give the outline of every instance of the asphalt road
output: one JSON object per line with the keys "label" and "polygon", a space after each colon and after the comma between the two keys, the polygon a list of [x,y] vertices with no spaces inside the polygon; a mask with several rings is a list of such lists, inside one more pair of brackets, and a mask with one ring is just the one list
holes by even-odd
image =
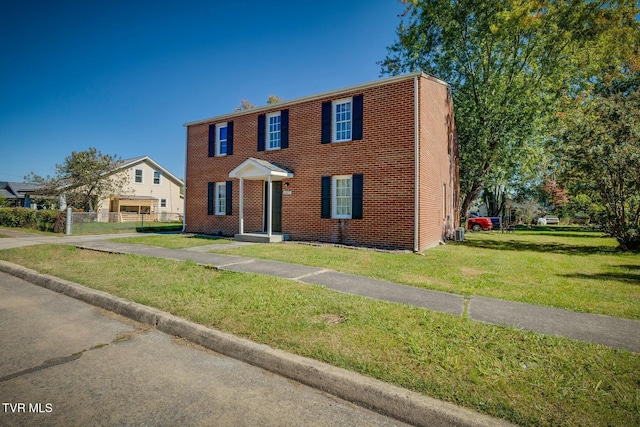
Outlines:
{"label": "asphalt road", "polygon": [[147,326],[29,283],[0,272],[0,417],[0,426],[143,425],[170,426],[381,426],[406,425],[327,394],[165,334]]}

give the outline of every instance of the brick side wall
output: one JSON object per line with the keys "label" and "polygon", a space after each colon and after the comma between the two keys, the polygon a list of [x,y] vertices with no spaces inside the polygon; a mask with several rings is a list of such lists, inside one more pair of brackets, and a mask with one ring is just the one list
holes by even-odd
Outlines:
{"label": "brick side wall", "polygon": [[457,150],[455,144],[451,144],[450,138],[456,138],[453,111],[453,104],[446,86],[432,81],[425,77],[421,77],[419,82],[420,104],[419,110],[420,136],[420,195],[419,222],[420,226],[419,241],[420,250],[435,246],[446,237],[450,238],[457,223],[457,199],[459,191],[459,186],[457,178]]}
{"label": "brick side wall", "polygon": [[[405,80],[398,80],[385,84],[333,95],[329,98],[313,99],[282,107],[289,109],[289,148],[279,150],[257,152],[257,139],[258,114],[270,112],[264,111],[234,116],[234,151],[232,155],[220,157],[208,157],[208,123],[195,124],[188,126],[187,162],[186,231],[191,232],[232,235],[238,232],[239,180],[233,179],[233,214],[229,216],[207,215],[207,183],[229,181],[229,172],[249,157],[267,160],[293,171],[294,177],[284,180],[283,190],[291,193],[282,196],[282,231],[295,240],[321,241],[372,246],[412,249],[414,236],[414,82],[411,76]],[[360,94],[364,96],[363,140],[321,145],[321,105],[323,101],[339,99]],[[320,215],[321,201],[321,176],[346,175],[363,173],[363,219],[322,219]],[[263,224],[264,185],[262,181],[245,181],[244,210],[244,228],[246,232],[261,231]],[[423,234],[432,240],[434,233],[431,229]],[[272,111],[280,110],[276,104]],[[437,135],[443,131],[438,127]]]}

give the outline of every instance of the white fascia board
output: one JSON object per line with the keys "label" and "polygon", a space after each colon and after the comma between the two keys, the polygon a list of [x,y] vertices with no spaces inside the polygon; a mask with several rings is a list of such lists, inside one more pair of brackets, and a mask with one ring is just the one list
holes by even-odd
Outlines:
{"label": "white fascia board", "polygon": [[443,85],[450,86],[445,82],[420,71],[382,79],[317,94],[286,101],[266,105],[239,112],[234,112],[209,118],[186,123],[183,126],[187,127],[195,125],[217,122],[222,122],[242,115],[266,112],[282,109],[292,105],[319,99],[328,98],[333,97],[340,94],[362,90],[372,87],[389,84],[397,81],[408,80],[412,80],[417,76],[421,76]]}

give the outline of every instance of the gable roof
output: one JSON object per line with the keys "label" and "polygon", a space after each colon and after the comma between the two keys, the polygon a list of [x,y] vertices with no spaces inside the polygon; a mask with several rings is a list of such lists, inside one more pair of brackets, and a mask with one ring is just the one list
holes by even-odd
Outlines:
{"label": "gable roof", "polygon": [[169,178],[173,181],[180,186],[184,186],[184,182],[178,178],[148,156],[141,156],[132,158],[120,160],[116,168],[113,172],[115,172],[133,167],[141,163],[146,162],[155,169],[161,171],[164,176]]}
{"label": "gable roof", "polygon": [[268,161],[249,157],[229,173],[229,177],[234,178],[257,179],[262,179],[265,177],[270,176],[281,179],[284,178],[289,178],[293,177],[293,172],[276,164]]}
{"label": "gable roof", "polygon": [[23,199],[26,195],[39,192],[42,188],[36,184],[32,184],[15,182],[6,182],[2,181],[0,184],[0,196],[10,199]]}

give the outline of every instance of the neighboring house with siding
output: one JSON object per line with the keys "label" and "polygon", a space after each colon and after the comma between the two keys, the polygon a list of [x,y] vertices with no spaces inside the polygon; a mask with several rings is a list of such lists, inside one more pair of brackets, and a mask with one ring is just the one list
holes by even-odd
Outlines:
{"label": "neighboring house with siding", "polygon": [[459,222],[458,204],[459,192],[457,140],[451,91],[446,83],[423,73],[408,74],[297,99],[187,123],[185,232],[234,235],[240,240],[262,239],[275,242],[284,238],[303,241],[319,241],[378,247],[411,249],[417,251],[432,247],[451,235]]}
{"label": "neighboring house with siding", "polygon": [[162,221],[177,220],[183,215],[184,205],[184,198],[181,192],[184,182],[175,176],[148,156],[142,156],[120,161],[116,169],[112,172],[111,176],[125,176],[128,181],[119,194],[114,194],[109,197],[99,201],[97,211],[99,221],[123,222],[139,220],[139,215],[143,214],[150,220],[158,220]]}
{"label": "neighboring house with siding", "polygon": [[31,184],[25,183],[0,181],[0,197],[4,198],[9,207],[23,207],[36,209],[38,206],[32,202],[33,198],[43,199],[48,197],[42,195],[42,188],[35,184]]}

